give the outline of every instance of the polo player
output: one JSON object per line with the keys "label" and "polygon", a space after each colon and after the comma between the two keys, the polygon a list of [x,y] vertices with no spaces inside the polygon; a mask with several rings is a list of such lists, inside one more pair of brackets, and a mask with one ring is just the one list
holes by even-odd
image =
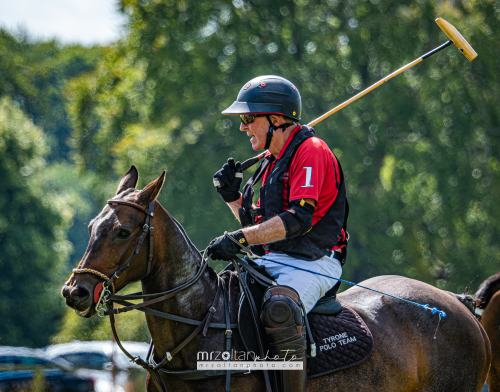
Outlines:
{"label": "polo player", "polygon": [[[298,267],[340,279],[346,255],[347,239],[346,227],[348,208],[343,171],[337,158],[325,142],[316,136],[313,128],[299,124],[302,106],[300,93],[295,85],[283,77],[267,75],[252,79],[242,87],[235,102],[221,114],[228,115],[239,115],[241,119],[240,130],[247,133],[254,151],[267,150],[256,171],[240,192],[242,177],[241,164],[230,158],[214,176],[220,185],[217,190],[242,225],[242,229],[214,239],[207,250],[214,259],[229,261],[242,252],[240,244],[250,247],[254,253],[264,257],[254,259],[278,284],[267,289],[262,305],[261,318],[273,355],[289,361],[294,355],[304,362],[303,371],[292,370],[280,372],[282,391],[306,391],[306,333],[303,310],[307,313],[320,301],[319,306],[333,299],[339,285],[336,280],[293,268]],[[255,206],[253,202],[254,186],[260,181],[260,196]]]}

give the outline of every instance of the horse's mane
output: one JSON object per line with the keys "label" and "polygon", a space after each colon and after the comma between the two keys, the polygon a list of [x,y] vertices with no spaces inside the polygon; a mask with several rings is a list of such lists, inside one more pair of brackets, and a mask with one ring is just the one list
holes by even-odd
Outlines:
{"label": "horse's mane", "polygon": [[477,305],[481,305],[481,308],[485,308],[488,304],[492,297],[500,288],[500,273],[497,273],[484,281],[480,286],[476,294],[477,299],[476,301]]}
{"label": "horse's mane", "polygon": [[201,258],[201,255],[199,251],[187,235],[184,229],[180,223],[160,204],[161,208],[172,221],[174,224],[178,229],[182,235],[187,244],[198,257],[199,258]]}
{"label": "horse's mane", "polygon": [[[163,206],[157,201],[157,203],[161,208],[166,215],[171,219],[174,224],[178,229],[186,242],[191,249],[194,253],[194,254],[198,256],[198,259],[201,259],[201,255],[199,251],[187,235],[184,229],[181,225]],[[129,196],[127,195],[132,194],[138,191],[134,188],[129,188],[119,195],[119,197],[124,198],[124,196]]]}

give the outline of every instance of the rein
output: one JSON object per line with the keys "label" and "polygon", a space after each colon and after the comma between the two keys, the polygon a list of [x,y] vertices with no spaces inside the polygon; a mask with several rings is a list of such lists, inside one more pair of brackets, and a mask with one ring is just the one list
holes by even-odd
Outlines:
{"label": "rein", "polygon": [[[205,258],[203,254],[201,266],[193,277],[186,282],[175,288],[161,293],[147,294],[140,292],[124,295],[116,295],[114,283],[130,265],[129,263],[134,254],[138,254],[147,234],[150,234],[148,262],[146,274],[141,280],[150,274],[154,250],[154,231],[153,222],[155,201],[151,202],[147,209],[137,203],[120,200],[108,200],[108,204],[113,206],[120,205],[126,205],[138,209],[146,214],[146,219],[142,232],[134,250],[123,265],[117,269],[110,278],[101,272],[90,268],[80,269],[73,269],[74,274],[87,273],[93,274],[105,280],[94,287],[94,301],[99,317],[110,316],[111,329],[116,342],[125,355],[132,361],[145,369],[150,375],[158,390],[166,392],[167,390],[159,371],[167,377],[177,379],[200,379],[226,375],[226,390],[229,390],[230,378],[231,374],[239,375],[247,372],[246,370],[221,372],[197,370],[173,371],[162,368],[202,330],[205,337],[209,328],[225,329],[226,341],[226,350],[230,352],[232,332],[232,328],[238,328],[238,324],[231,324],[230,322],[227,290],[222,279],[218,276],[216,294],[206,315],[202,321],[194,320],[162,312],[145,307],[169,299],[189,288],[200,279],[206,269],[210,257]],[[154,346],[152,341],[145,361],[139,357],[133,357],[122,345],[115,327],[115,315],[133,310],[137,310],[170,320],[198,326],[193,332],[176,347],[172,350],[166,353],[165,357],[157,365],[154,360]],[[226,323],[211,323],[212,318],[215,314],[221,291],[223,292]],[[84,312],[75,312],[81,316],[88,315],[92,306]],[[140,299],[145,302],[135,304],[127,301]],[[113,302],[125,306],[121,308],[113,308]],[[177,226],[177,222],[173,220]]]}
{"label": "rein", "polygon": [[223,235],[239,246],[249,259],[260,259],[272,262],[278,264],[314,274],[332,279],[338,281],[346,283],[352,286],[356,286],[368,290],[403,301],[410,304],[418,306],[426,310],[430,310],[432,314],[438,314],[440,319],[447,316],[447,315],[444,311],[440,310],[435,307],[431,308],[428,304],[422,304],[399,297],[386,293],[352,282],[338,278],[327,275],[314,271],[308,269],[290,265],[285,263],[270,259],[266,257],[262,256],[255,255],[251,250],[251,249],[243,245],[227,232]]}

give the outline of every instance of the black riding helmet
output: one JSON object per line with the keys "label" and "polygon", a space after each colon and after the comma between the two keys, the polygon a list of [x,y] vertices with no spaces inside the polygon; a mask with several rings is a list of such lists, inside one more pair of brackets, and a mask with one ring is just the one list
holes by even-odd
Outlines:
{"label": "black riding helmet", "polygon": [[293,83],[283,77],[272,75],[263,75],[255,78],[246,83],[241,89],[235,102],[228,108],[221,113],[227,115],[241,115],[245,114],[258,115],[265,115],[276,114],[285,116],[297,121],[301,119],[301,110],[302,106],[300,93]]}
{"label": "black riding helmet", "polygon": [[229,115],[265,115],[269,123],[269,130],[267,134],[265,149],[269,148],[272,138],[274,130],[281,128],[283,131],[294,123],[288,123],[277,126],[273,125],[269,116],[273,114],[282,115],[295,121],[300,120],[302,107],[300,94],[296,86],[283,77],[272,75],[263,75],[255,78],[246,83],[239,92],[237,99],[231,106],[222,112],[222,114]]}

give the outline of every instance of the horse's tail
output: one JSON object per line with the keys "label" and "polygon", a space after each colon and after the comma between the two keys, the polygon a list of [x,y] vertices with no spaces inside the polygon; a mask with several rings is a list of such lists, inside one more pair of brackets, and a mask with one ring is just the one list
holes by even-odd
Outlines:
{"label": "horse's tail", "polygon": [[486,308],[486,307],[493,296],[500,288],[500,273],[497,273],[484,281],[479,287],[479,288],[475,295],[476,299],[476,306],[482,309]]}
{"label": "horse's tail", "polygon": [[467,294],[458,294],[448,291],[444,291],[455,298],[465,306],[473,314],[475,314],[475,310],[476,304],[475,298],[471,295]]}

